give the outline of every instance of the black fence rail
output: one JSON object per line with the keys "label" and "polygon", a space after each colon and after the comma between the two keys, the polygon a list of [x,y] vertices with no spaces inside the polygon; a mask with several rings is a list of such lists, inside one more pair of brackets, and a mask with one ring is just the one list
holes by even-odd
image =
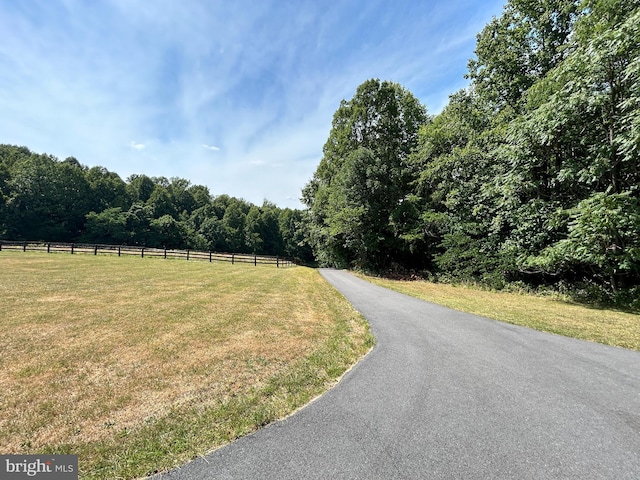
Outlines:
{"label": "black fence rail", "polygon": [[29,251],[37,251],[51,253],[89,254],[97,255],[108,254],[122,256],[154,257],[204,261],[212,262],[217,261],[229,262],[233,264],[238,263],[246,263],[256,265],[274,265],[278,268],[295,266],[297,264],[291,259],[285,257],[230,253],[224,253],[207,251],[163,249],[138,246],[95,244],[64,243],[60,242],[29,242],[0,240],[0,252],[4,250]]}

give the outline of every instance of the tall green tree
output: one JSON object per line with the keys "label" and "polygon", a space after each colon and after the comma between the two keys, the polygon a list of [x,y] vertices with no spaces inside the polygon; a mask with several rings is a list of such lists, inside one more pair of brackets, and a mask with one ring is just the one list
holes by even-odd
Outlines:
{"label": "tall green tree", "polygon": [[530,87],[563,59],[567,52],[566,47],[572,34],[579,10],[579,3],[575,0],[509,0],[505,6],[502,15],[489,22],[478,35],[474,59],[470,60],[468,77],[472,80],[473,87],[478,94],[491,104],[497,113],[506,109],[516,114],[522,111],[522,99],[525,93]]}
{"label": "tall green tree", "polygon": [[151,194],[145,203],[153,209],[155,219],[167,215],[171,216],[175,219],[178,219],[178,213],[171,191],[166,187],[160,184],[156,184]]}
{"label": "tall green tree", "polygon": [[7,209],[6,204],[8,197],[9,191],[7,182],[8,183],[10,176],[8,168],[5,164],[0,162],[0,240],[6,236],[7,224]]}
{"label": "tall green tree", "polygon": [[94,211],[90,212],[86,215],[86,223],[85,230],[81,238],[81,242],[119,245],[126,244],[130,242],[132,235],[127,228],[127,217],[126,212],[123,212],[121,207],[112,207],[104,210],[98,213]]}
{"label": "tall green tree", "polygon": [[149,224],[151,231],[151,239],[148,244],[149,246],[173,249],[189,247],[189,233],[185,223],[175,220],[170,214],[166,214],[158,218],[151,220]]}
{"label": "tall green tree", "polygon": [[129,234],[128,244],[145,246],[159,244],[152,230],[151,224],[154,219],[154,215],[153,208],[140,202],[135,202],[125,214],[126,224],[126,228]]}
{"label": "tall green tree", "polygon": [[183,213],[190,215],[196,207],[196,202],[192,193],[190,181],[176,177],[171,177],[168,189],[171,195],[175,210],[179,214]]}
{"label": "tall green tree", "polygon": [[193,199],[193,207],[192,212],[199,208],[205,207],[211,204],[212,198],[211,194],[208,187],[201,185],[192,185],[187,188],[187,190]]}
{"label": "tall green tree", "polygon": [[225,211],[221,222],[224,229],[225,239],[225,243],[230,252],[239,252],[246,253],[245,229],[247,213],[250,209],[247,204],[236,199],[231,199]]}
{"label": "tall green tree", "polygon": [[220,219],[215,216],[208,216],[201,224],[198,230],[198,232],[206,242],[206,248],[213,251],[222,252],[228,252],[233,249],[227,244],[227,235],[225,227]]}
{"label": "tall green tree", "polygon": [[596,278],[609,292],[640,283],[640,271],[637,259],[638,239],[633,219],[637,219],[640,176],[638,120],[640,72],[640,7],[628,2],[592,1],[587,3],[590,12],[578,23],[572,53],[541,82],[531,89],[533,109],[518,127],[518,135],[513,135],[519,146],[517,153],[531,156],[530,151],[554,149],[553,168],[547,168],[546,175],[560,199],[567,199],[559,207],[556,215],[564,229],[541,253],[534,251],[522,262],[526,266],[544,266],[544,272],[576,281]]}
{"label": "tall green tree", "polygon": [[244,225],[244,242],[249,252],[255,254],[262,251],[263,247],[263,240],[261,236],[261,232],[263,228],[262,214],[257,206],[253,205],[250,209],[245,218]]}
{"label": "tall green tree", "polygon": [[16,162],[9,169],[10,177],[7,183],[9,194],[7,200],[7,236],[14,239],[72,241],[78,238],[84,228],[85,216],[90,211],[90,188],[85,178],[83,168],[71,162],[59,162],[54,156],[33,154]]}
{"label": "tall green tree", "polygon": [[130,202],[126,189],[126,184],[116,172],[111,172],[103,167],[96,166],[89,169],[85,172],[85,177],[91,190],[92,201],[91,210],[95,212],[99,212],[111,208],[120,208],[125,210],[129,208]]}
{"label": "tall green tree", "polygon": [[132,202],[147,202],[155,188],[156,184],[151,178],[146,175],[135,174],[128,177],[126,189],[130,197]]}
{"label": "tall green tree", "polygon": [[523,129],[518,125],[530,110],[531,90],[568,57],[575,25],[580,13],[577,2],[565,0],[510,0],[500,17],[495,18],[479,33],[474,59],[469,62],[470,89],[453,95],[444,111],[422,130],[419,150],[414,157],[421,173],[415,192],[422,205],[422,215],[414,236],[418,240],[426,237],[436,269],[447,276],[477,279],[498,286],[520,274],[516,265],[518,256],[543,247],[559,236],[549,228],[559,200],[552,184],[546,181],[546,165],[553,165],[552,147],[533,149],[518,156],[516,136],[522,135]]}
{"label": "tall green tree", "polygon": [[[411,93],[396,83],[377,80],[368,80],[359,86],[351,101],[343,100],[334,115],[331,132],[323,150],[324,155],[313,177],[303,190],[303,200],[310,209],[310,237],[316,255],[321,263],[339,265],[358,264],[367,268],[381,268],[392,262],[397,253],[405,248],[400,232],[394,231],[393,225],[403,200],[410,191],[411,173],[408,156],[416,145],[420,126],[427,121],[426,109]],[[346,178],[356,178],[361,188],[357,201],[346,190]],[[365,240],[363,232],[350,231],[346,225],[350,222],[364,222],[365,209],[368,222]],[[361,201],[363,205],[350,207],[347,203]],[[347,209],[342,216],[339,211],[343,202]]]}
{"label": "tall green tree", "polygon": [[493,179],[496,167],[490,154],[501,136],[492,124],[491,108],[471,89],[454,94],[441,114],[421,129],[419,145],[412,159],[421,173],[415,185],[413,202],[420,213],[415,225],[414,242],[426,254],[425,265],[431,270],[437,270],[444,276],[468,279],[482,279],[490,276],[500,260],[496,248],[498,238],[492,198],[488,197],[486,187]]}
{"label": "tall green tree", "polygon": [[315,259],[309,242],[308,225],[307,219],[308,211],[304,211],[286,208],[279,211],[279,215],[278,220],[280,236],[283,244],[283,254],[289,257],[296,258],[307,263],[313,263]]}
{"label": "tall green tree", "polygon": [[280,209],[274,204],[266,200],[260,208],[261,215],[260,234],[262,241],[262,252],[271,255],[284,255],[284,243],[280,229],[279,221]]}

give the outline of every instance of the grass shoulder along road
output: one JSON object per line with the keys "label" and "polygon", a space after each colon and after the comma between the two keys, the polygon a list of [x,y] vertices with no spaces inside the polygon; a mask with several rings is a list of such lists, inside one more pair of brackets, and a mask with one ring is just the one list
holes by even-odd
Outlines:
{"label": "grass shoulder along road", "polygon": [[80,478],[136,478],[175,467],[288,414],[326,390],[374,344],[364,319],[315,270],[301,267],[277,269],[273,266],[236,265],[144,258],[13,252],[0,252],[0,416],[0,450],[4,453],[63,453],[79,455]]}
{"label": "grass shoulder along road", "polygon": [[509,323],[547,332],[634,350],[640,350],[640,315],[608,309],[595,308],[564,301],[558,298],[516,293],[488,291],[468,286],[453,285],[416,280],[393,280],[357,274],[362,278],[381,286],[447,307]]}

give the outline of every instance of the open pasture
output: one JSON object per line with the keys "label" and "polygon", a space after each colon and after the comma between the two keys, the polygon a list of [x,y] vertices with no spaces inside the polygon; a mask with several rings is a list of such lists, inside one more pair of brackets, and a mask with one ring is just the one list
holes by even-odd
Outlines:
{"label": "open pasture", "polygon": [[278,269],[268,266],[216,264],[129,257],[89,256],[20,252],[0,252],[0,450],[4,453],[78,453],[82,478],[135,478],[180,464],[293,411],[330,386],[351,365],[369,349],[373,341],[364,322],[354,309],[322,279],[316,270],[300,267]]}

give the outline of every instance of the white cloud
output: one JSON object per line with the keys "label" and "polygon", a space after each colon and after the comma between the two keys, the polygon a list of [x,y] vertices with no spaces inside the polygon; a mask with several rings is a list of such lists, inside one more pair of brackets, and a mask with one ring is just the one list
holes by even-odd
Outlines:
{"label": "white cloud", "polygon": [[[370,77],[399,81],[426,103],[431,113],[436,113],[446,102],[446,97],[466,83],[460,77],[472,52],[474,27],[497,12],[503,1],[440,0],[433,2],[398,1],[394,3],[372,0],[365,5],[341,0],[327,4],[302,0],[297,3],[241,0],[228,2],[158,0],[152,9],[147,0],[107,0],[103,2],[48,0],[37,2],[5,2],[0,9],[1,53],[4,74],[0,76],[0,143],[14,143],[62,157],[74,156],[88,166],[101,165],[125,178],[132,173],[171,177],[176,175],[208,186],[214,195],[225,193],[259,203],[265,198],[287,206],[299,206],[294,200],[317,166],[331,126],[331,119],[342,98],[349,99],[363,81]],[[225,139],[223,144],[213,145],[202,143],[203,139]]]}

